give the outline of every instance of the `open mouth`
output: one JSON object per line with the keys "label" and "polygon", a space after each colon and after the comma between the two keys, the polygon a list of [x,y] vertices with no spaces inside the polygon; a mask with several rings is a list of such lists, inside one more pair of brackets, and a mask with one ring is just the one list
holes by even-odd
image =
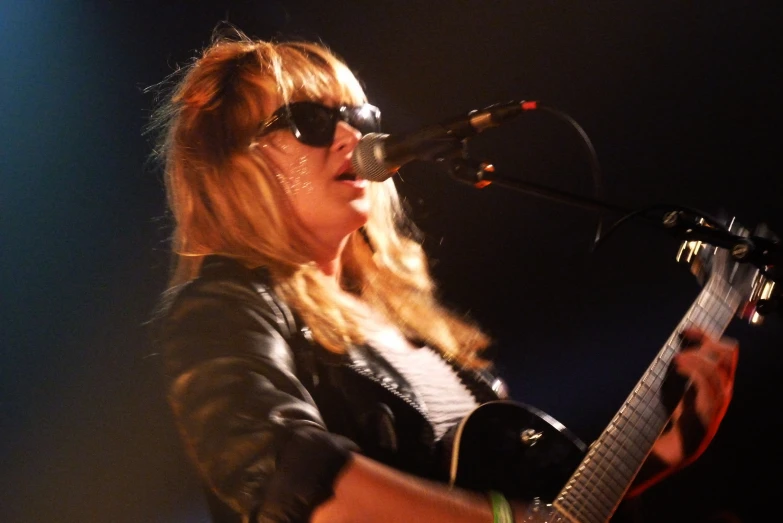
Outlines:
{"label": "open mouth", "polygon": [[337,182],[338,181],[356,181],[358,176],[354,173],[350,172],[344,172],[340,174],[336,177]]}

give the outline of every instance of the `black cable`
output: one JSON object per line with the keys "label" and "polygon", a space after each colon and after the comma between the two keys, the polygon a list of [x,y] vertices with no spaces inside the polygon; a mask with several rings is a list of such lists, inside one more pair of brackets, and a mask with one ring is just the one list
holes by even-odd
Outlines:
{"label": "black cable", "polygon": [[631,212],[621,217],[609,227],[602,237],[596,240],[593,245],[593,251],[597,250],[600,244],[601,244],[622,225],[626,223],[631,219],[658,210],[666,212],[673,211],[687,212],[694,216],[704,219],[709,225],[725,232],[729,232],[728,228],[719,219],[708,214],[700,210],[678,204],[655,204]]}
{"label": "black cable", "polygon": [[[593,184],[593,194],[595,199],[600,200],[604,200],[604,194],[602,174],[595,149],[588,135],[578,122],[569,115],[557,109],[547,106],[538,105],[537,109],[550,113],[571,125],[578,133],[582,139],[582,143],[587,152]],[[592,249],[594,251],[598,243],[602,237],[603,219],[603,215],[599,213],[597,226]]]}
{"label": "black cable", "polygon": [[[712,226],[728,232],[727,227],[718,219],[700,210],[677,204],[656,204],[627,213],[611,225],[606,231],[602,233],[603,225],[603,214],[599,214],[598,222],[594,239],[591,249],[594,253],[601,244],[622,225],[634,218],[657,210],[686,212],[703,219]],[[593,192],[595,199],[600,201],[604,200],[604,192],[602,174],[595,149],[589,137],[582,127],[569,115],[557,109],[551,107],[538,105],[537,109],[550,113],[571,125],[578,133],[582,139],[582,143],[587,152],[593,184]]]}

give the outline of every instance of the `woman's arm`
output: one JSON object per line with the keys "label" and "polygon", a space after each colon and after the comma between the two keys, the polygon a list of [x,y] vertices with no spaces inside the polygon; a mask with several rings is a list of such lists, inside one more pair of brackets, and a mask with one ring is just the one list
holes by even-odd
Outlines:
{"label": "woman's arm", "polygon": [[[339,475],[334,486],[334,496],[317,508],[310,519],[311,523],[361,523],[369,521],[376,523],[425,523],[437,522],[460,523],[493,523],[493,512],[488,495],[460,489],[449,489],[446,485],[411,476],[359,455],[355,454],[349,463]],[[513,506],[514,521],[520,522],[525,521],[526,506],[515,502]]]}
{"label": "woman's arm", "polygon": [[233,510],[259,520],[274,521],[305,520],[313,508],[331,496],[334,477],[358,447],[349,440],[326,431],[323,420],[310,395],[297,378],[294,357],[276,312],[259,297],[255,289],[234,279],[205,278],[187,286],[174,300],[160,323],[158,345],[164,357],[168,386],[168,398],[185,447],[205,483]]}

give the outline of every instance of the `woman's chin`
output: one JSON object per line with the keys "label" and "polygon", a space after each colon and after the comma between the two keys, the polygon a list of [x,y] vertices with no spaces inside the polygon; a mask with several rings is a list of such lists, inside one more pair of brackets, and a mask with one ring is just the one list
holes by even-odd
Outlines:
{"label": "woman's chin", "polygon": [[370,211],[370,204],[369,200],[365,199],[355,200],[351,203],[352,214],[354,214],[354,219],[357,224],[355,228],[357,229],[365,225],[369,219]]}

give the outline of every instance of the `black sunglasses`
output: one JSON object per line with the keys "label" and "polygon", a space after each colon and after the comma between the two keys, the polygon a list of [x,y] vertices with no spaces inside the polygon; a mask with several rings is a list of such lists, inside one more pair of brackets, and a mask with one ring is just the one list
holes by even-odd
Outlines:
{"label": "black sunglasses", "polygon": [[306,145],[317,147],[329,147],[333,142],[338,121],[345,121],[352,127],[364,134],[375,132],[380,132],[380,110],[372,105],[329,107],[312,101],[301,101],[285,105],[276,110],[260,127],[257,137],[259,138],[273,131],[281,129],[290,129],[298,141]]}

